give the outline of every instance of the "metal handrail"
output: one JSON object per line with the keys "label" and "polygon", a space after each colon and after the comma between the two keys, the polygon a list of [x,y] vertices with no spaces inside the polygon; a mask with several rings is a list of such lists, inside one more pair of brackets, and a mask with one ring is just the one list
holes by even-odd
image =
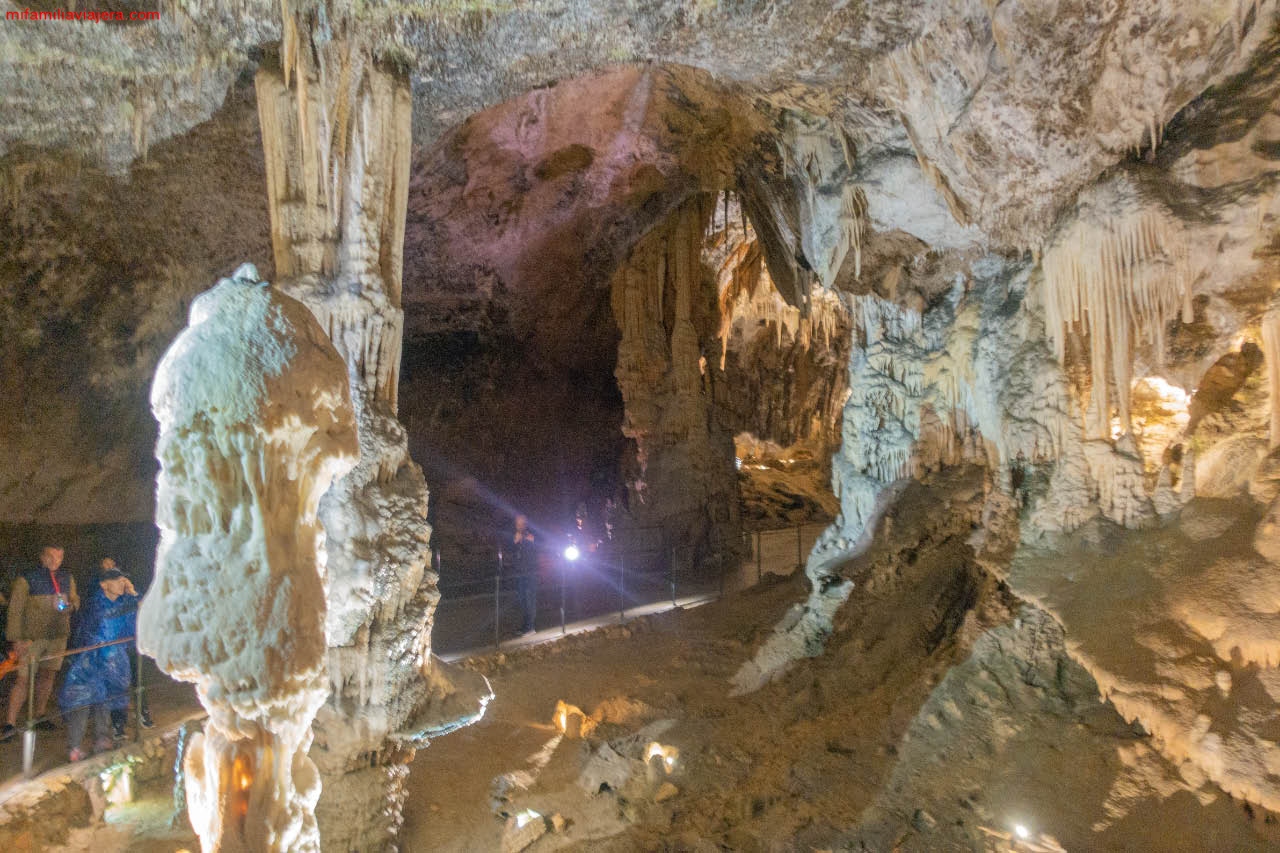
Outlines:
{"label": "metal handrail", "polygon": [[51,660],[55,660],[81,653],[111,646],[119,645],[136,641],[136,636],[130,636],[130,637],[72,649],[48,655],[38,659],[37,663]]}
{"label": "metal handrail", "polygon": [[[628,576],[633,590],[639,580],[660,581],[666,588],[673,607],[679,607],[678,575],[675,546],[668,545],[662,548],[620,549],[604,548],[595,555],[596,564],[603,570],[599,577],[616,583],[619,621],[626,622],[628,607]],[[497,568],[495,572],[447,584],[441,591],[443,602],[459,603],[491,598],[493,603],[493,646],[498,649],[502,643],[501,625],[504,594],[508,601],[515,592],[510,585],[504,590],[503,581],[518,578],[524,573],[505,573],[504,551],[499,547],[491,559],[481,561],[488,566]],[[806,528],[827,528],[827,523],[813,522],[784,527],[744,532],[744,539],[754,554],[756,566],[756,583],[761,582],[763,574],[763,544],[765,537],[774,534],[795,535],[795,569],[802,569],[804,564],[804,532]],[[569,574],[563,559],[556,558],[553,581],[558,587],[560,625],[562,634],[567,632],[566,595]],[[718,578],[706,577],[703,581],[718,582],[718,595],[725,595],[727,565],[721,564]],[[654,557],[666,564],[658,570],[643,570],[636,568],[637,564],[649,563]],[[437,553],[437,572],[441,568]]]}

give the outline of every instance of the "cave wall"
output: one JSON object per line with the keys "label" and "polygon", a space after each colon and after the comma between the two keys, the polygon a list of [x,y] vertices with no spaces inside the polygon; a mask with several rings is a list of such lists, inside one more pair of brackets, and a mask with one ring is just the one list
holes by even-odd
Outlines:
{"label": "cave wall", "polygon": [[0,437],[10,462],[0,469],[0,518],[13,523],[66,524],[149,522],[153,515],[155,425],[145,404],[151,378],[162,351],[182,326],[191,298],[246,257],[256,258],[263,273],[271,274],[263,162],[251,86],[238,83],[215,118],[176,138],[156,142],[125,178],[108,175],[84,158],[47,152],[9,156],[2,167],[9,181],[0,215],[0,347]]}

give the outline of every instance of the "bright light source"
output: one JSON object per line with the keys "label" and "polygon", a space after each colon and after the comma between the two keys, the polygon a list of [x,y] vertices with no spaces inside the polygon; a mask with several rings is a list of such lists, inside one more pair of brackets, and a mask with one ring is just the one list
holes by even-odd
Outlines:
{"label": "bright light source", "polygon": [[565,558],[570,561],[576,561],[580,555],[580,551],[576,545],[570,545],[565,549],[564,554]]}
{"label": "bright light source", "polygon": [[1014,828],[1015,834],[1021,839],[1027,839],[1031,836],[1029,830],[1024,825],[1018,824]]}
{"label": "bright light source", "polygon": [[522,828],[532,820],[542,818],[541,814],[531,809],[525,809],[516,815],[517,828]]}
{"label": "bright light source", "polygon": [[656,756],[662,759],[661,766],[666,774],[670,774],[676,766],[679,754],[679,747],[661,744],[656,742],[650,742],[645,752],[645,758],[646,764]]}

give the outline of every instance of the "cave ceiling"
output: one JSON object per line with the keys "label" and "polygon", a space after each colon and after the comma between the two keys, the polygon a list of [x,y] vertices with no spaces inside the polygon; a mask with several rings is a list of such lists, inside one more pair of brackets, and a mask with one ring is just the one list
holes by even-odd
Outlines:
{"label": "cave ceiling", "polygon": [[[569,78],[619,64],[652,63],[699,68],[767,115],[786,108],[831,118],[866,156],[912,155],[960,225],[974,225],[996,245],[1038,248],[1061,206],[1106,167],[1133,152],[1157,147],[1165,124],[1206,88],[1243,69],[1263,35],[1269,4],[1235,0],[1019,3],[960,0],[908,3],[637,2],[588,0],[414,4],[387,3],[329,4],[317,30],[325,36],[349,26],[367,34],[382,60],[409,70],[414,91],[414,146],[426,149],[475,112]],[[118,173],[152,146],[207,119],[222,105],[230,84],[280,38],[275,4],[249,0],[233,4],[182,2],[165,5],[160,24],[11,23],[0,30],[0,156],[30,147],[68,151]]]}
{"label": "cave ceiling", "polygon": [[[573,374],[612,361],[619,337],[608,306],[609,277],[638,240],[694,195],[754,189],[774,203],[856,187],[864,229],[842,265],[850,235],[829,228],[846,210],[802,224],[788,208],[791,240],[761,237],[773,284],[792,305],[803,300],[803,280],[930,305],[948,291],[957,271],[983,252],[1034,259],[1049,247],[1082,192],[1104,180],[1159,204],[1231,259],[1208,259],[1198,290],[1213,296],[1205,316],[1235,328],[1249,312],[1263,273],[1236,281],[1231,270],[1256,268],[1258,231],[1246,223],[1269,197],[1277,150],[1275,3],[1244,0],[1063,0],[1051,3],[978,0],[885,3],[538,0],[406,4],[371,2],[310,4],[313,40],[359,33],[379,62],[408,73],[413,97],[411,182],[405,238],[406,337],[461,328],[515,335]],[[0,29],[0,268],[4,280],[2,398],[15,401],[0,428],[21,459],[0,493],[12,516],[80,519],[149,516],[152,423],[140,403],[156,360],[195,294],[248,258],[271,279],[265,174],[252,85],[253,71],[279,51],[281,8],[273,2],[165,3],[159,22],[136,24],[7,21]],[[1227,346],[1224,339],[1191,352],[1180,380],[1191,383]],[[41,477],[48,446],[76,448]],[[38,401],[26,392],[34,378],[56,392]],[[825,244],[801,245],[827,227]],[[92,469],[94,487],[75,486]]]}

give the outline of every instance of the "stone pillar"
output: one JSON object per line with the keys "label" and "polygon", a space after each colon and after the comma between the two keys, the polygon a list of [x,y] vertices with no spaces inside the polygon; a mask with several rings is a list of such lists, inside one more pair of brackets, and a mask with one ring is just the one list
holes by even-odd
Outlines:
{"label": "stone pillar", "polygon": [[209,717],[203,732],[191,740],[184,763],[190,819],[205,851],[312,851],[320,849],[314,807],[319,791],[316,766],[308,756],[312,720],[329,692],[325,645],[324,534],[317,520],[317,505],[333,480],[354,465],[357,442],[344,365],[306,307],[260,282],[251,264],[193,302],[190,324],[161,360],[152,389],[152,407],[159,424],[156,522],[161,532],[154,584],[143,602],[138,623],[139,647],[174,677],[193,682]]}
{"label": "stone pillar", "polygon": [[732,432],[722,408],[723,385],[719,365],[718,318],[714,280],[702,262],[703,237],[716,200],[713,194],[691,198],[639,242],[612,280],[611,302],[621,336],[615,373],[625,404],[623,433],[636,442],[639,475],[631,484],[631,514],[641,526],[661,526],[681,571],[736,553],[740,521]]}
{"label": "stone pillar", "polygon": [[430,657],[430,629],[439,594],[429,562],[428,490],[420,467],[409,458],[405,431],[395,415],[403,323],[401,305],[402,255],[409,172],[411,99],[408,78],[377,68],[357,42],[331,39],[299,51],[295,32],[281,68],[261,68],[256,83],[267,175],[274,252],[280,286],[310,307],[346,361],[360,435],[360,462],[328,493],[319,510],[331,544],[328,565],[328,670],[333,692],[316,717],[311,755],[320,769],[323,786],[317,812],[324,849],[336,851],[392,849],[400,824],[408,762],[429,737],[477,719],[491,693],[482,677],[448,672]]}

